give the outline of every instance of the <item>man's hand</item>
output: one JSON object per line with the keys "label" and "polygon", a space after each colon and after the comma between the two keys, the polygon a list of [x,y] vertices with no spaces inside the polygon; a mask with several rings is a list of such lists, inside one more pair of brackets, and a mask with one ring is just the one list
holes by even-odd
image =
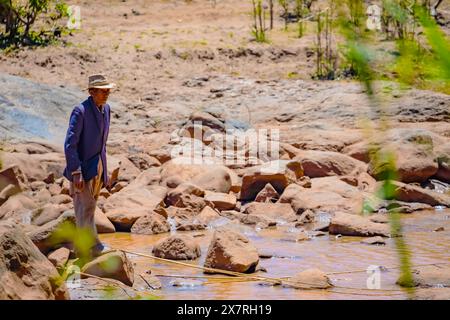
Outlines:
{"label": "man's hand", "polygon": [[73,175],[73,181],[75,188],[80,190],[81,191],[82,191],[84,187],[84,183],[83,178],[81,173],[77,173]]}

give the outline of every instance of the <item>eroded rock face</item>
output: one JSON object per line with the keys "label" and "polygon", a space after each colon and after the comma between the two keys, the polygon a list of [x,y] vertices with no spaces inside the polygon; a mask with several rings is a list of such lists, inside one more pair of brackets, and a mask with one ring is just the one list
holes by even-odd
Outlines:
{"label": "eroded rock face", "polygon": [[350,236],[365,236],[369,237],[378,236],[390,237],[390,232],[389,225],[382,223],[377,223],[373,222],[368,218],[352,214],[338,212],[331,220],[329,227],[330,234],[338,234]]}
{"label": "eroded rock face", "polygon": [[131,233],[144,234],[154,234],[165,233],[170,231],[170,226],[166,219],[162,215],[155,213],[151,213],[153,214],[146,215],[138,219],[133,225],[131,229]]}
{"label": "eroded rock face", "polygon": [[38,249],[20,228],[15,225],[4,223],[0,223],[0,299],[3,300],[20,300],[37,299],[41,300],[70,299],[64,284],[58,288],[56,281],[58,274],[56,269]]}
{"label": "eroded rock face", "polygon": [[154,246],[152,253],[156,256],[162,258],[174,260],[192,260],[197,258],[201,255],[201,251],[199,246],[193,237],[186,235],[174,235],[167,238],[163,239]]}
{"label": "eroded rock face", "polygon": [[[84,273],[104,278],[109,278],[117,280],[129,286],[132,286],[134,281],[134,271],[133,266],[129,259],[127,258],[126,254],[120,251],[114,251],[105,254],[84,265],[81,270]],[[83,278],[87,277],[82,275],[81,277]]]}
{"label": "eroded rock face", "polygon": [[219,228],[214,233],[213,238],[209,247],[204,265],[204,267],[213,268],[231,271],[246,273],[254,272],[259,260],[257,249],[255,248],[245,236],[231,230],[224,228]]}

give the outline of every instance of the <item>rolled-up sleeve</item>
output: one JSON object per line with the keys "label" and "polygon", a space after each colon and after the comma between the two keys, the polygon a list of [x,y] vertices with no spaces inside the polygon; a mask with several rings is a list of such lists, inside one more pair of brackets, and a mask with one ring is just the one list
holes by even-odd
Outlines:
{"label": "rolled-up sleeve", "polygon": [[71,175],[72,173],[81,169],[81,163],[80,158],[78,152],[78,145],[80,137],[81,132],[83,127],[83,115],[81,111],[78,107],[75,107],[71,114],[68,128],[65,141],[64,146],[67,168],[68,173]]}

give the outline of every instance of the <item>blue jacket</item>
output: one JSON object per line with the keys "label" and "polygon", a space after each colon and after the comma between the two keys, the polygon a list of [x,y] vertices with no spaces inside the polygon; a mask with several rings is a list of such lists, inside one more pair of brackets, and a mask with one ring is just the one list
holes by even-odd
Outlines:
{"label": "blue jacket", "polygon": [[110,107],[107,103],[103,108],[103,115],[94,103],[92,97],[90,97],[79,105],[75,106],[71,114],[65,141],[64,146],[66,161],[66,167],[64,171],[64,176],[73,182],[72,172],[81,170],[84,181],[88,181],[93,178],[98,174],[98,162],[101,158],[103,167],[103,182],[106,187],[108,180],[106,154],[106,142],[109,134],[110,116]]}

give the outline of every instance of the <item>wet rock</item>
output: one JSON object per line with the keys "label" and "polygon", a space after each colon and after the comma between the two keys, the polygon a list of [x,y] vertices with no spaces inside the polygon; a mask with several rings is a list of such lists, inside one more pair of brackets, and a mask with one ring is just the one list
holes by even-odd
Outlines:
{"label": "wet rock", "polygon": [[377,237],[373,237],[367,238],[361,241],[361,243],[372,245],[384,245],[386,244],[385,240],[381,237],[379,236],[375,236]]}
{"label": "wet rock", "polygon": [[70,252],[70,250],[66,248],[62,247],[48,254],[48,259],[57,269],[61,271],[69,260]]}
{"label": "wet rock", "polygon": [[279,219],[284,220],[289,222],[296,221],[297,218],[290,204],[284,203],[263,203],[253,202],[245,209],[245,213],[251,215],[263,215],[268,217],[272,219]]}
{"label": "wet rock", "polygon": [[215,231],[206,256],[204,267],[246,273],[254,272],[259,260],[257,249],[254,247],[246,237],[234,231],[223,228],[218,228]]}
{"label": "wet rock", "polygon": [[237,199],[235,198],[237,197],[232,194],[228,194],[216,192],[213,192],[207,191],[204,198],[206,202],[207,201],[213,204],[215,209],[220,210],[231,210],[235,208]]}
{"label": "wet rock", "polygon": [[170,231],[170,226],[166,219],[162,215],[155,213],[151,213],[153,214],[146,215],[138,219],[133,225],[131,229],[131,233],[144,234],[156,234],[168,232]]}
{"label": "wet rock", "polygon": [[311,178],[319,177],[332,176],[352,175],[356,173],[365,171],[366,165],[359,161],[346,155],[340,153],[327,151],[306,150],[299,153],[294,159],[300,162],[303,168],[305,175]]}
{"label": "wet rock", "polygon": [[175,287],[197,287],[202,286],[204,285],[203,281],[198,280],[184,279],[176,279],[172,281],[171,280],[170,284]]}
{"label": "wet rock", "polygon": [[242,183],[240,197],[241,200],[254,200],[260,191],[269,183],[270,183],[277,192],[281,194],[288,185],[289,183],[294,182],[298,179],[303,176],[303,169],[298,161],[286,160],[279,160],[267,163],[261,166],[254,167],[248,170],[244,175],[242,179]]}
{"label": "wet rock", "polygon": [[273,187],[270,183],[267,183],[263,189],[259,192],[255,198],[255,201],[258,202],[275,202],[279,199],[279,195],[278,193]]}
{"label": "wet rock", "polygon": [[49,251],[54,250],[66,244],[66,241],[62,239],[57,239],[52,236],[65,225],[71,224],[75,229],[75,217],[73,212],[69,211],[59,216],[56,220],[53,220],[41,226],[37,227],[29,232],[27,234],[32,241],[39,249],[42,253],[47,254]]}
{"label": "wet rock", "polygon": [[410,203],[398,201],[391,201],[386,205],[386,209],[390,212],[405,213],[411,213],[416,211],[425,210],[431,210],[434,208],[428,204],[411,202]]}
{"label": "wet rock", "polygon": [[329,288],[333,286],[328,276],[322,271],[318,269],[308,269],[297,274],[288,280],[283,282],[283,286],[298,289],[325,289]]}
{"label": "wet rock", "polygon": [[80,279],[78,283],[76,288],[70,289],[70,295],[72,300],[129,300],[136,297],[136,292],[118,280],[110,279],[105,280],[96,278],[89,277],[84,279]]}
{"label": "wet rock", "polygon": [[162,284],[158,277],[154,276],[147,272],[144,272],[140,274],[139,278],[136,279],[134,285],[135,288],[139,282],[142,280],[144,283],[145,284],[144,287],[149,288],[153,290],[158,290],[162,288]]}
{"label": "wet rock", "polygon": [[113,224],[101,210],[97,207],[94,214],[94,219],[96,227],[98,233],[113,233],[116,231],[114,226]]}
{"label": "wet rock", "polygon": [[177,225],[176,230],[179,231],[194,231],[205,230],[207,226],[206,225],[206,224],[195,222],[181,222],[177,221]]}
{"label": "wet rock", "polygon": [[65,284],[58,287],[55,280],[59,277],[57,270],[37,248],[21,229],[16,225],[12,224],[0,223],[0,279],[0,300],[41,300],[70,299]]}
{"label": "wet rock", "polygon": [[385,224],[372,222],[368,218],[352,214],[338,212],[331,220],[329,227],[330,234],[338,234],[350,236],[368,236],[366,237],[379,236],[390,237],[390,231],[389,226]]}
{"label": "wet rock", "polygon": [[162,258],[174,260],[192,260],[200,257],[201,253],[200,246],[196,242],[193,237],[186,235],[173,235],[159,241],[153,248],[152,253],[156,256]]}
{"label": "wet rock", "polygon": [[450,207],[450,196],[443,194],[438,193],[433,191],[421,188],[421,187],[396,181],[392,181],[393,186],[394,184],[395,191],[394,195],[395,199],[406,202],[418,202],[428,204],[432,206],[436,206],[441,205],[445,206]]}
{"label": "wet rock", "polygon": [[[81,272],[103,278],[109,278],[117,280],[125,284],[125,285],[132,286],[134,281],[134,270],[131,261],[127,258],[126,254],[120,251],[113,251],[100,256],[96,258],[92,261],[86,264],[82,267]],[[81,278],[86,278],[86,276],[82,275]]]}
{"label": "wet rock", "polygon": [[413,277],[412,282],[409,282],[400,276],[396,283],[403,287],[434,287],[438,286],[443,287],[450,287],[450,267],[446,265],[438,265],[434,266],[424,266],[412,271],[412,275]]}

